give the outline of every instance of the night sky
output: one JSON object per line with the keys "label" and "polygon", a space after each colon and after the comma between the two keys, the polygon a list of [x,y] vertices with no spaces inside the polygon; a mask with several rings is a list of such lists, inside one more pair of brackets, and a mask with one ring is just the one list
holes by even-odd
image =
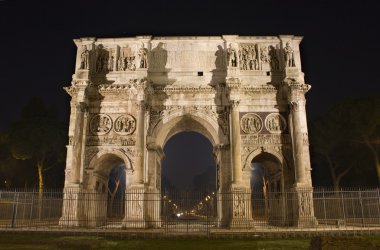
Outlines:
{"label": "night sky", "polygon": [[307,96],[307,108],[309,120],[328,109],[333,103],[342,99],[372,95],[380,92],[380,81],[378,76],[380,63],[380,9],[376,1],[297,1],[293,0],[230,1],[226,3],[219,1],[125,1],[30,1],[0,0],[0,45],[2,49],[0,56],[0,129],[5,129],[16,119],[22,107],[31,96],[41,96],[51,105],[55,105],[60,116],[68,125],[69,107],[69,96],[61,89],[70,84],[74,68],[76,50],[72,39],[82,37],[123,37],[141,35],[166,36],[187,35],[220,35],[227,34],[250,35],[268,35],[291,34],[304,36],[301,48],[302,67],[308,84],[313,85]]}

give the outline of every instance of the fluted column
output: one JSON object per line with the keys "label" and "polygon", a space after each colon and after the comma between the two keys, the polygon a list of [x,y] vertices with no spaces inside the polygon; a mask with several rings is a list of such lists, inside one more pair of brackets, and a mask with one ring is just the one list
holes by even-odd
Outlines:
{"label": "fluted column", "polygon": [[296,174],[296,184],[312,184],[307,180],[306,171],[310,170],[309,146],[307,142],[307,124],[306,119],[305,100],[295,100],[290,102],[291,112],[292,131],[293,139],[295,168]]}
{"label": "fluted column", "polygon": [[144,183],[144,144],[145,116],[145,102],[142,100],[137,103],[138,112],[137,113],[137,120],[136,141],[136,158],[134,172],[134,184],[140,184]]}
{"label": "fluted column", "polygon": [[83,102],[79,102],[81,103],[76,104],[76,108],[75,129],[73,139],[73,153],[74,151],[71,168],[72,166],[71,173],[71,183],[75,184],[79,184],[80,182],[80,177],[81,163],[82,155],[84,127],[86,112],[86,104]]}
{"label": "fluted column", "polygon": [[231,143],[232,141],[231,148],[232,153],[233,173],[233,182],[234,184],[238,184],[242,183],[242,174],[241,153],[240,151],[241,149],[240,126],[239,121],[239,101],[231,101],[231,105],[232,109],[231,114],[231,136],[232,134]]}

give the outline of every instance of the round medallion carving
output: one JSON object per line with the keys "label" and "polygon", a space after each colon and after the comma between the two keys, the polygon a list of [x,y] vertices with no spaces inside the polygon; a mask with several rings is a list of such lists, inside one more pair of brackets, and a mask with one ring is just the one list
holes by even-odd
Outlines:
{"label": "round medallion carving", "polygon": [[116,132],[123,135],[127,135],[131,134],[135,131],[136,127],[136,121],[134,117],[130,115],[126,114],[128,115],[123,115],[118,117],[115,121],[114,128],[115,132]]}
{"label": "round medallion carving", "polygon": [[241,119],[241,128],[245,133],[252,134],[260,132],[262,130],[263,124],[262,120],[257,114],[251,113],[247,113],[249,114],[245,114]]}
{"label": "round medallion carving", "polygon": [[98,114],[94,116],[93,116],[90,122],[90,130],[93,134],[102,135],[107,134],[112,128],[112,121],[111,117],[105,114]]}
{"label": "round medallion carving", "polygon": [[265,120],[265,126],[267,130],[271,133],[280,133],[286,130],[286,121],[284,117],[281,114],[277,113],[272,113],[268,115]]}

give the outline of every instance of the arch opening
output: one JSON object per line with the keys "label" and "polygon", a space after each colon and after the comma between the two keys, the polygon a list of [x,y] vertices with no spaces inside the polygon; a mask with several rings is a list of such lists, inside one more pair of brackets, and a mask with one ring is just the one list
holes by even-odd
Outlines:
{"label": "arch opening", "polygon": [[170,137],[166,142],[164,148],[165,157],[162,162],[161,183],[161,191],[163,198],[162,210],[164,215],[168,215],[174,220],[196,220],[205,216],[212,218],[216,216],[216,190],[217,176],[216,165],[213,153],[213,146],[209,139],[201,133],[192,131],[169,133]]}
{"label": "arch opening", "polygon": [[279,159],[275,156],[267,152],[263,152],[252,159],[251,163],[250,178],[251,195],[252,215],[256,222],[267,224],[282,224],[284,219],[284,214],[282,214],[284,206],[283,192],[284,188],[283,168]]}
{"label": "arch opening", "polygon": [[126,177],[126,167],[124,163],[119,163],[114,165],[111,170],[109,174],[107,189],[107,218],[116,218],[123,219],[125,212],[124,206],[125,208],[125,199]]}
{"label": "arch opening", "polygon": [[127,171],[129,163],[122,154],[113,152],[114,153],[107,153],[97,156],[93,160],[91,165],[94,169],[94,177],[93,181],[94,189],[97,193],[102,195],[103,206],[106,208],[104,212],[102,217],[113,220],[121,220],[125,215],[125,191],[128,180],[127,179]]}

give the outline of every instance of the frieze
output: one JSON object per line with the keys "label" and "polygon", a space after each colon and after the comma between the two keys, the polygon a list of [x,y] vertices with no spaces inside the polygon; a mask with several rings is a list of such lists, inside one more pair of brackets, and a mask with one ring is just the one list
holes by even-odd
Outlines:
{"label": "frieze", "polygon": [[262,130],[263,126],[263,123],[261,117],[254,113],[246,113],[241,119],[240,123],[242,131],[247,134],[253,134],[258,133]]}
{"label": "frieze", "polygon": [[264,121],[265,127],[270,133],[281,133],[285,131],[286,127],[286,121],[284,117],[281,114],[277,113],[270,113],[265,119],[265,123]]}
{"label": "frieze", "polygon": [[120,136],[118,135],[114,135],[112,136],[87,136],[86,141],[86,145],[89,146],[112,145],[133,146],[135,145],[135,139],[131,137]]}
{"label": "frieze", "polygon": [[288,144],[291,142],[290,137],[288,134],[260,134],[256,135],[241,135],[242,144],[248,145],[252,145],[254,144],[258,145],[273,144]]}
{"label": "frieze", "polygon": [[154,86],[154,90],[160,92],[168,93],[169,94],[179,93],[183,94],[190,93],[210,93],[215,94],[216,92],[215,88],[208,86],[191,87],[179,86]]}
{"label": "frieze", "polygon": [[92,134],[103,135],[109,133],[112,128],[112,120],[110,116],[105,114],[97,114],[92,117],[90,121],[90,130]]}

